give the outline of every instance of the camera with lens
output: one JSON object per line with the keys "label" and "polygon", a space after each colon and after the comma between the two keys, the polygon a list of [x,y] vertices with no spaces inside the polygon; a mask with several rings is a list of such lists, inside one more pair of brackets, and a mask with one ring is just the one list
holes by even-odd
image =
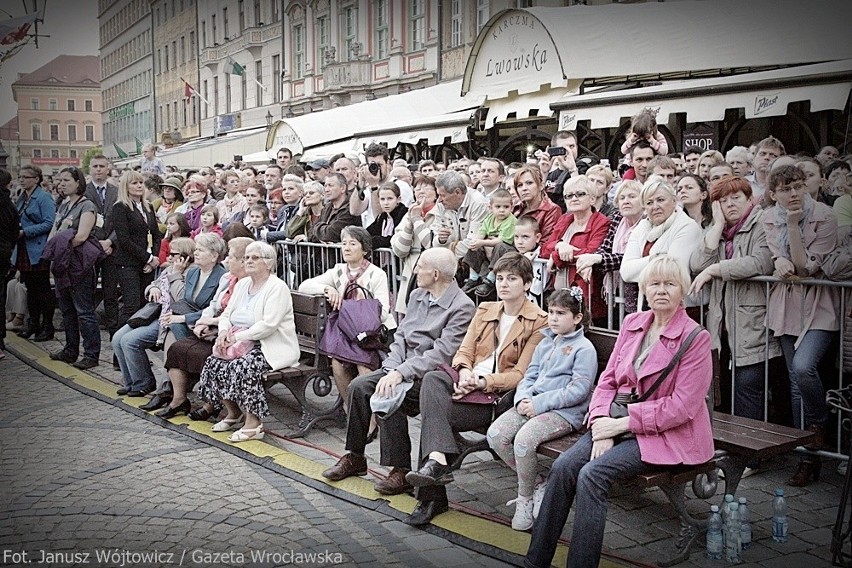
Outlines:
{"label": "camera with lens", "polygon": [[380,171],[380,166],[379,164],[374,162],[370,162],[368,165],[368,169],[371,175],[376,176],[378,176]]}

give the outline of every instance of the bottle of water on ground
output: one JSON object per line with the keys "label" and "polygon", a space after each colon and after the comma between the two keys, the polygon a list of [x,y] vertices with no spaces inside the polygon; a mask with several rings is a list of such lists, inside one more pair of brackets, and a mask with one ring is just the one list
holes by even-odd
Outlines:
{"label": "bottle of water on ground", "polygon": [[741,526],[738,508],[739,504],[733,501],[730,505],[728,523],[725,538],[725,559],[728,564],[736,564],[740,563],[741,547]]}
{"label": "bottle of water on ground", "polygon": [[723,553],[722,526],[722,520],[719,511],[719,507],[713,504],[708,522],[708,526],[706,538],[706,554],[708,559],[715,560],[721,560]]}
{"label": "bottle of water on ground", "polygon": [[720,514],[722,522],[722,526],[723,548],[724,550],[727,529],[729,518],[730,505],[734,500],[734,496],[731,494],[726,494],[723,499],[720,509]]}
{"label": "bottle of water on ground", "polygon": [[752,538],[752,533],[750,519],[750,511],[747,506],[746,498],[742,497],[738,499],[739,505],[738,509],[740,518],[741,528],[741,536],[742,550],[746,550],[750,546]]}
{"label": "bottle of water on ground", "polygon": [[772,537],[775,542],[786,542],[788,534],[787,506],[784,497],[783,489],[778,488],[775,492],[775,497],[772,503],[773,512],[772,523]]}

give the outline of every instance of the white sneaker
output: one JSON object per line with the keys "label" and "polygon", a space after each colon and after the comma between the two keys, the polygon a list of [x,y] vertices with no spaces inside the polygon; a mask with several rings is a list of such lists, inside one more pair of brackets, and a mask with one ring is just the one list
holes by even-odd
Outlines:
{"label": "white sneaker", "polygon": [[535,486],[533,497],[533,518],[537,520],[539,513],[540,509],[546,489],[547,483],[546,479]]}
{"label": "white sneaker", "polygon": [[526,531],[533,527],[533,498],[518,496],[517,498],[507,503],[507,505],[514,503],[516,508],[511,525],[512,529],[520,531]]}

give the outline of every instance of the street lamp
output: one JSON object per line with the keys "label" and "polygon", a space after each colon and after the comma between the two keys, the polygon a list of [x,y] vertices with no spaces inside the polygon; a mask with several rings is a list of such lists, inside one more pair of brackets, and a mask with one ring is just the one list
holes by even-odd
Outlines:
{"label": "street lamp", "polygon": [[268,109],[266,116],[265,115],[266,123],[267,127],[271,127],[273,119],[273,116],[269,110]]}

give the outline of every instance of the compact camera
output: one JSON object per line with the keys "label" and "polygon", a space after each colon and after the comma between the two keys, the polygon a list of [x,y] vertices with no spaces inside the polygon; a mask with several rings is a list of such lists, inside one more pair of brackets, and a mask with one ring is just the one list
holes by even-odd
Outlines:
{"label": "compact camera", "polygon": [[371,175],[376,176],[378,176],[380,171],[380,166],[379,164],[374,162],[370,162],[368,165],[368,169]]}

